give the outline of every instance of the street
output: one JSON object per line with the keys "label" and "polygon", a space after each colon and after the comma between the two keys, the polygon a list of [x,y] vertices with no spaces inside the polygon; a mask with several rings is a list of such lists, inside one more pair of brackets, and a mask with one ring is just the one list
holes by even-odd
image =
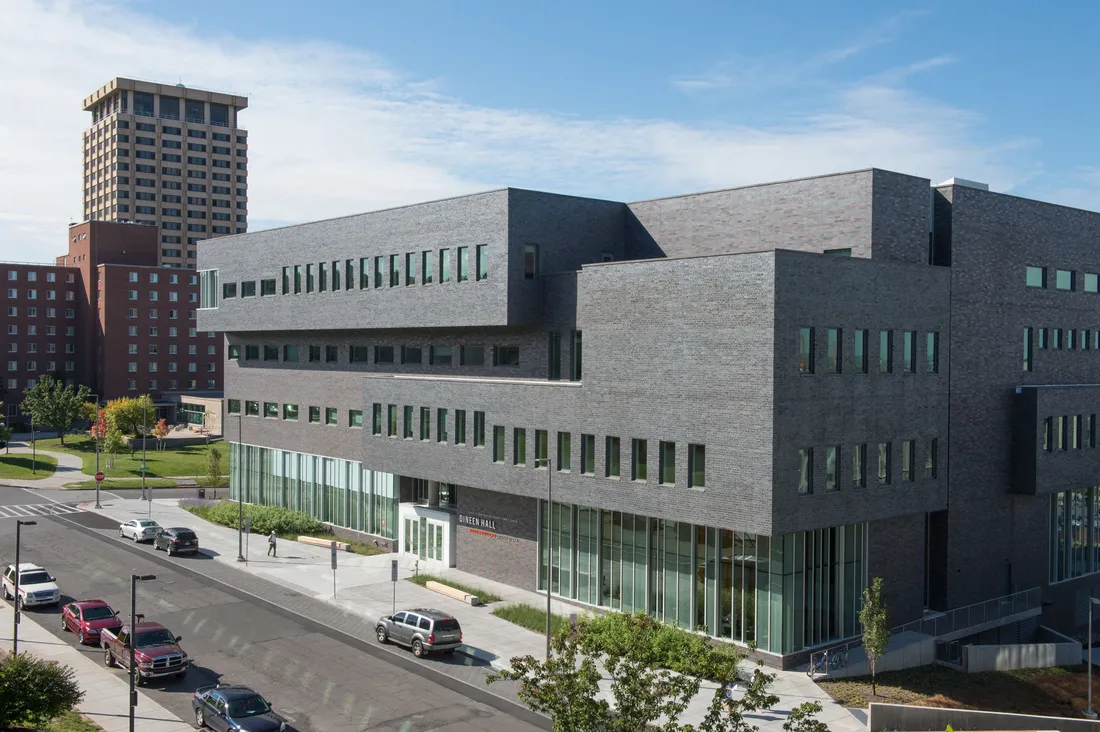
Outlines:
{"label": "street", "polygon": [[[158,579],[138,585],[137,612],[183,636],[182,645],[194,662],[184,681],[155,682],[145,689],[153,699],[182,719],[192,721],[191,692],[200,686],[221,682],[243,683],[257,689],[299,731],[434,730],[537,730],[529,713],[485,690],[484,671],[463,655],[415,660],[406,651],[376,645],[371,627],[364,627],[359,638],[349,637],[263,603],[186,569],[212,560],[202,555],[169,559],[148,545],[91,536],[67,523],[70,519],[92,529],[111,530],[118,526],[101,516],[80,512],[51,517],[50,499],[87,500],[87,496],[0,488],[0,558],[5,566],[15,560],[15,515],[37,521],[37,525],[23,529],[22,561],[41,564],[56,577],[64,599],[103,598],[128,621],[130,573],[155,575]],[[58,608],[30,609],[25,614],[74,646],[73,634],[61,632]],[[81,650],[101,662],[102,651],[89,645]]]}

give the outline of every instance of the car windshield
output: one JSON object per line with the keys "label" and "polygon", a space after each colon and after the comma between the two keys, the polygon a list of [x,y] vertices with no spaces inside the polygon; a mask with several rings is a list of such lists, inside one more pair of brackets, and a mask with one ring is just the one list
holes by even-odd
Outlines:
{"label": "car windshield", "polygon": [[20,583],[23,585],[27,585],[47,583],[51,581],[48,573],[41,571],[37,571],[33,572],[27,572],[20,575]]}
{"label": "car windshield", "polygon": [[438,632],[450,632],[459,630],[459,625],[457,621],[453,619],[442,619],[436,621],[434,630]]}
{"label": "car windshield", "polygon": [[253,716],[266,713],[272,710],[270,706],[259,694],[249,697],[229,698],[228,703],[229,718],[235,718]]}
{"label": "car windshield", "polygon": [[136,637],[135,648],[143,648],[175,644],[175,639],[167,629],[160,629],[159,630],[149,631],[139,633]]}
{"label": "car windshield", "polygon": [[196,538],[194,533],[189,531],[182,532],[175,532],[178,539],[185,540],[193,540]]}
{"label": "car windshield", "polygon": [[83,616],[84,620],[94,620],[105,619],[113,617],[114,615],[113,611],[108,606],[97,607],[87,608],[83,610]]}

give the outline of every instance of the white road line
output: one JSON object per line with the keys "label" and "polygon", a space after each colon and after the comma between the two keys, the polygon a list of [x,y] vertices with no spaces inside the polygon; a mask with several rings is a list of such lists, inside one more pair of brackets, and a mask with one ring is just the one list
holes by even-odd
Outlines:
{"label": "white road line", "polygon": [[59,503],[51,503],[47,504],[24,504],[4,505],[0,506],[0,518],[21,518],[33,516],[45,516],[64,515],[83,512],[79,508]]}

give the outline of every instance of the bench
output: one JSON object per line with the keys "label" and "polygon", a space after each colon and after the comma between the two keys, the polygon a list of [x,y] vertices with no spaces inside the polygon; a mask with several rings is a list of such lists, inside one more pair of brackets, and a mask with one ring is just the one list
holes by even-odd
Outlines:
{"label": "bench", "polygon": [[480,600],[477,596],[435,581],[427,581],[424,586],[428,589],[435,591],[450,597],[467,603],[474,606],[481,605]]}
{"label": "bench", "polygon": [[[304,536],[300,536],[296,538],[298,542],[319,546],[330,547],[332,542],[330,540]],[[350,551],[350,544],[343,542],[336,542],[337,549],[341,551],[348,552]]]}

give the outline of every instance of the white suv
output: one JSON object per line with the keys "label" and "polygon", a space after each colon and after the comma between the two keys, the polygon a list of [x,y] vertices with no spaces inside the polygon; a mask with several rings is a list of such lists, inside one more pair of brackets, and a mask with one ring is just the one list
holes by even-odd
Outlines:
{"label": "white suv", "polygon": [[[44,569],[34,564],[22,563],[19,567],[19,591],[18,606],[24,607],[59,604],[61,597],[59,589],[54,578]],[[14,565],[9,565],[2,578],[2,587],[4,599],[13,599],[15,595],[15,577],[16,569]]]}

